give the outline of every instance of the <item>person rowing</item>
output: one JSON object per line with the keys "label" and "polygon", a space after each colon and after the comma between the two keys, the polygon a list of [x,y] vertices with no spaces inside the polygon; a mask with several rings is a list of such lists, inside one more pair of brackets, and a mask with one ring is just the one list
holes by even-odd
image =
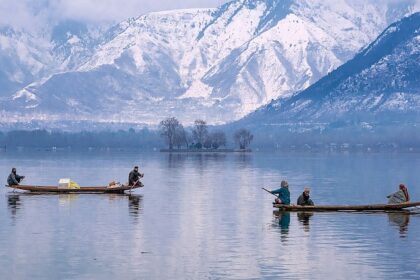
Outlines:
{"label": "person rowing", "polygon": [[17,174],[17,172],[16,168],[12,168],[12,170],[8,177],[7,182],[9,186],[19,185],[19,184],[25,177],[26,176],[21,176]]}
{"label": "person rowing", "polygon": [[278,204],[290,205],[290,197],[289,186],[287,181],[284,180],[282,181],[279,189],[273,190],[272,189],[271,193],[278,196],[277,197],[275,200],[275,203]]}
{"label": "person rowing", "polygon": [[135,166],[133,170],[129,173],[129,179],[128,177],[129,186],[142,186],[141,181],[140,183],[140,178],[143,178],[144,174],[141,173],[137,170],[139,169],[138,166]]}
{"label": "person rowing", "polygon": [[297,205],[304,206],[314,206],[314,204],[312,200],[310,198],[310,189],[309,187],[305,187],[303,192],[299,197],[297,200]]}
{"label": "person rowing", "polygon": [[410,196],[409,196],[407,187],[403,184],[400,184],[399,186],[399,190],[396,192],[387,196],[388,200],[388,204],[397,204],[407,202],[411,201],[410,200]]}

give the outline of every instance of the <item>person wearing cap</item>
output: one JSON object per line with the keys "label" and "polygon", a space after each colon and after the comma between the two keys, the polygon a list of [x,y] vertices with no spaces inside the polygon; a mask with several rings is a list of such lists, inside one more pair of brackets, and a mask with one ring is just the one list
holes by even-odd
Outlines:
{"label": "person wearing cap", "polygon": [[135,166],[133,170],[129,173],[129,179],[128,177],[129,185],[130,186],[141,186],[140,178],[141,178],[145,175],[141,173],[139,173],[138,168],[138,166]]}
{"label": "person wearing cap", "polygon": [[290,205],[290,193],[288,187],[288,182],[283,180],[281,183],[281,187],[278,189],[270,191],[272,192],[270,193],[274,194],[278,196],[279,197],[275,199],[275,203],[277,204],[281,204]]}
{"label": "person wearing cap", "polygon": [[388,204],[397,204],[407,202],[411,201],[410,200],[410,196],[409,196],[407,187],[403,184],[400,184],[399,187],[399,191],[387,196],[388,200]]}
{"label": "person wearing cap", "polygon": [[12,170],[9,176],[8,177],[7,182],[9,186],[18,185],[21,181],[21,180],[25,178],[25,176],[21,176],[17,174],[16,168],[12,168]]}
{"label": "person wearing cap", "polygon": [[314,204],[312,200],[310,198],[310,189],[307,187],[305,187],[303,192],[299,197],[297,200],[297,205],[304,206],[313,206]]}

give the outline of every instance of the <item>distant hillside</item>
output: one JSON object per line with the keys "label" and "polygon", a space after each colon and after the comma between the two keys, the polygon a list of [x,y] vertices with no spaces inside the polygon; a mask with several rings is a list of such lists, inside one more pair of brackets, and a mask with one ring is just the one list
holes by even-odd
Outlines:
{"label": "distant hillside", "polygon": [[420,129],[420,13],[416,13],[389,26],[378,38],[359,53],[352,59],[305,90],[287,99],[277,99],[236,123],[232,126],[246,126],[262,133],[277,131],[284,133],[308,133],[308,131],[317,131],[321,134],[333,131],[338,134],[340,129],[348,128],[347,132],[356,131],[360,134],[353,134],[361,137],[361,133],[382,132],[385,139],[387,134],[404,128],[409,135],[396,135],[401,138],[408,137],[419,140]]}

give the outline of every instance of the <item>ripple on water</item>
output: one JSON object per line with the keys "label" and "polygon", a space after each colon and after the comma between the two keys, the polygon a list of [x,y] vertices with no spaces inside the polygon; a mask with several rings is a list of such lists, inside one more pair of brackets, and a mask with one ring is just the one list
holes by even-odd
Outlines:
{"label": "ripple on water", "polygon": [[118,278],[143,279],[331,279],[332,275],[334,279],[418,279],[420,258],[418,251],[420,244],[420,215],[406,215],[399,213],[378,213],[368,214],[346,213],[273,213],[270,195],[261,191],[261,187],[276,187],[284,177],[290,182],[293,202],[305,184],[311,185],[313,199],[320,203],[364,203],[381,200],[403,179],[409,187],[412,197],[420,197],[420,191],[413,187],[420,179],[417,169],[420,159],[411,155],[304,155],[265,153],[257,153],[244,157],[229,154],[221,156],[198,156],[184,155],[171,157],[161,153],[81,155],[58,154],[12,155],[0,158],[0,174],[7,174],[11,165],[18,166],[31,182],[39,184],[50,184],[57,181],[57,177],[69,176],[81,184],[100,184],[111,179],[123,181],[134,163],[138,163],[146,174],[144,181],[146,187],[129,195],[30,195],[11,193],[3,187],[0,191],[0,272],[5,279],[61,279],[114,279]]}

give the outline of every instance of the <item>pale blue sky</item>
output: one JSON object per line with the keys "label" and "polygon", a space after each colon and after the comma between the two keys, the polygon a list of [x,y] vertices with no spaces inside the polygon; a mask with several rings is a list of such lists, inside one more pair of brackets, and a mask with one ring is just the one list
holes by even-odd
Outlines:
{"label": "pale blue sky", "polygon": [[142,14],[152,11],[156,11],[185,8],[196,8],[215,7],[228,1],[226,0],[181,0],[177,1],[171,0],[0,0],[0,24],[6,24],[18,27],[32,28],[50,24],[62,19],[71,19],[89,22],[114,21],[121,21],[130,17],[136,17]]}

